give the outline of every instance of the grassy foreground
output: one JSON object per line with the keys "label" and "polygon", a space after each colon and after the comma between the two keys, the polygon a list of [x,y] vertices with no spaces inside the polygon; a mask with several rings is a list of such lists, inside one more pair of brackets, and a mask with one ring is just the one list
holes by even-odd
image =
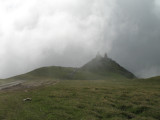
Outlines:
{"label": "grassy foreground", "polygon": [[[22,88],[19,90],[14,90],[10,91],[6,90],[0,91],[0,120],[126,120],[130,119],[135,120],[160,120],[160,79],[150,79],[148,80],[97,80],[79,81],[67,80],[59,81],[53,85],[48,85],[31,88]],[[23,99],[28,97],[32,98],[32,101],[23,102]]]}

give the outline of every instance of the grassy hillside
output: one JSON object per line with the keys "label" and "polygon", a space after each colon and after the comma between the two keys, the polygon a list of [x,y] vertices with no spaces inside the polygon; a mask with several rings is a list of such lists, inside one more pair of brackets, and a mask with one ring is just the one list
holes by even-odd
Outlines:
{"label": "grassy hillside", "polygon": [[110,74],[111,73],[117,74],[123,76],[127,78],[136,78],[133,74],[121,66],[113,60],[109,58],[106,56],[103,57],[99,55],[100,56],[95,56],[97,57],[93,59],[82,67],[81,69],[92,72],[98,74],[103,75],[101,76],[106,76],[107,72],[108,73]]}
{"label": "grassy hillside", "polygon": [[113,79],[111,78],[120,79],[126,79],[126,77],[120,74],[119,74],[112,72],[104,72],[106,71],[99,73],[101,74],[93,72],[92,71],[84,70],[80,68],[73,68],[61,67],[53,66],[51,67],[45,67],[37,69],[25,74],[19,75],[8,79],[11,80],[31,80],[44,79],[48,78],[46,79],[51,79],[68,80],[91,80],[106,79],[110,79],[108,78]]}
{"label": "grassy hillside", "polygon": [[[126,120],[130,119],[135,120],[159,120],[160,116],[160,95],[159,97],[160,89],[160,77],[143,80],[129,80],[125,79],[109,80],[84,80],[86,81],[78,80],[74,80],[55,81],[58,83],[54,84],[44,85],[37,87],[30,88],[24,86],[30,83],[25,83],[18,87],[19,89],[12,88],[11,90],[6,90],[0,91],[0,119],[3,120]],[[32,98],[32,101],[23,102],[23,99],[28,97]],[[54,80],[49,80],[53,82]]]}
{"label": "grassy hillside", "polygon": [[61,67],[55,66],[51,66],[53,67],[45,67],[34,70],[28,73],[16,76],[11,78],[12,79],[22,79],[26,80],[31,79],[29,80],[36,79],[42,79],[46,78],[45,79],[47,78],[54,79],[52,78],[57,79],[69,79],[70,72],[71,74],[74,70],[74,68]]}
{"label": "grassy hillside", "polygon": [[108,79],[113,79],[111,78],[120,79],[124,79],[129,78],[131,79],[136,78],[132,73],[127,70],[111,59],[107,57],[102,57],[100,56],[95,58],[80,68],[62,67],[55,66],[49,67],[45,67],[37,69],[25,74],[16,76],[11,78],[11,79],[20,80],[25,80],[42,79],[46,78],[51,79],[58,79],[65,80],[63,79],[70,80],[89,80]]}

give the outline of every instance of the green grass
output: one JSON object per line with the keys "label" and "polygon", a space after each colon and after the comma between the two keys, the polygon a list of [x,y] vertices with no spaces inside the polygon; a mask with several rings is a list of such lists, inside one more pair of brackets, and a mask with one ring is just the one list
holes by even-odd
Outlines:
{"label": "green grass", "polygon": [[[141,80],[122,80],[124,79],[118,80],[114,79],[110,80],[82,80],[84,81],[76,80],[63,80],[54,85],[50,85],[40,86],[32,89],[24,88],[19,90],[9,91],[0,91],[0,120],[126,120],[130,119],[135,120],[160,120],[160,78],[155,79]],[[32,101],[28,102],[23,102],[23,99],[28,97],[32,98]],[[28,90],[28,92],[25,91]]]}
{"label": "green grass", "polygon": [[127,79],[126,76],[118,73],[116,73],[112,71],[107,71],[107,72],[104,70],[103,69],[98,71],[94,71],[84,70],[80,68],[61,67],[55,66],[51,66],[53,67],[45,67],[34,70],[25,74],[20,75],[10,78],[6,79],[9,80],[29,80],[46,79],[51,79],[68,80],[95,80],[104,79],[102,80],[109,79]]}
{"label": "green grass", "polygon": [[7,80],[13,80],[11,79],[18,80],[27,80],[44,79],[49,79],[74,80],[87,80],[110,79],[114,78],[119,79],[124,79],[128,78],[131,79],[135,79],[136,77],[136,76],[127,70],[111,59],[106,57],[96,57],[87,63],[83,66],[79,68],[65,67],[56,66],[44,67],[36,69],[27,73],[10,78]]}

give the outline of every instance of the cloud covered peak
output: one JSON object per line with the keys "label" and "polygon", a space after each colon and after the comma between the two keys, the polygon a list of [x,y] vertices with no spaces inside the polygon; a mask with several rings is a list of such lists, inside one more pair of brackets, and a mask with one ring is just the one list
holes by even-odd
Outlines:
{"label": "cloud covered peak", "polygon": [[140,76],[144,76],[146,69],[151,68],[151,72],[156,68],[156,74],[160,73],[158,69],[160,64],[160,59],[157,55],[153,55],[154,53],[158,54],[159,47],[158,45],[160,36],[158,32],[160,28],[159,25],[159,4],[158,0],[153,1],[147,0],[133,0],[129,1],[125,0],[56,0],[34,0],[30,1],[20,0],[2,0],[0,3],[0,17],[1,15],[0,24],[0,76],[2,78],[7,77],[29,71],[38,67],[51,65],[72,66],[81,66],[95,56],[98,50],[102,53],[107,51],[109,55],[126,67],[128,69]]}

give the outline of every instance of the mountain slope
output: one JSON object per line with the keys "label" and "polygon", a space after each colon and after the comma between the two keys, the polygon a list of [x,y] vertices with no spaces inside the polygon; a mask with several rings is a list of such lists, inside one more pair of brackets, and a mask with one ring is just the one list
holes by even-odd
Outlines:
{"label": "mountain slope", "polygon": [[39,68],[30,72],[29,72],[25,74],[19,75],[11,78],[14,79],[19,79],[23,80],[32,79],[70,79],[69,77],[72,72],[73,72],[75,68],[68,67],[53,66],[49,67],[45,67]]}
{"label": "mountain slope", "polygon": [[102,57],[99,55],[97,55],[96,58],[95,58],[80,68],[62,67],[55,66],[49,67],[45,67],[37,69],[25,74],[12,77],[12,79],[18,79],[22,80],[35,79],[76,79],[83,80],[100,79],[117,78],[128,78],[133,79],[131,78],[136,78],[133,74],[122,67],[117,63],[111,59],[106,56]]}
{"label": "mountain slope", "polygon": [[107,73],[114,73],[124,76],[128,78],[136,78],[134,74],[133,74],[127,70],[111,59],[106,56],[108,55],[106,55],[103,57],[99,55],[97,55],[96,58],[95,58],[83,66],[81,69],[88,71],[94,72],[94,73],[103,75],[107,75]]}

